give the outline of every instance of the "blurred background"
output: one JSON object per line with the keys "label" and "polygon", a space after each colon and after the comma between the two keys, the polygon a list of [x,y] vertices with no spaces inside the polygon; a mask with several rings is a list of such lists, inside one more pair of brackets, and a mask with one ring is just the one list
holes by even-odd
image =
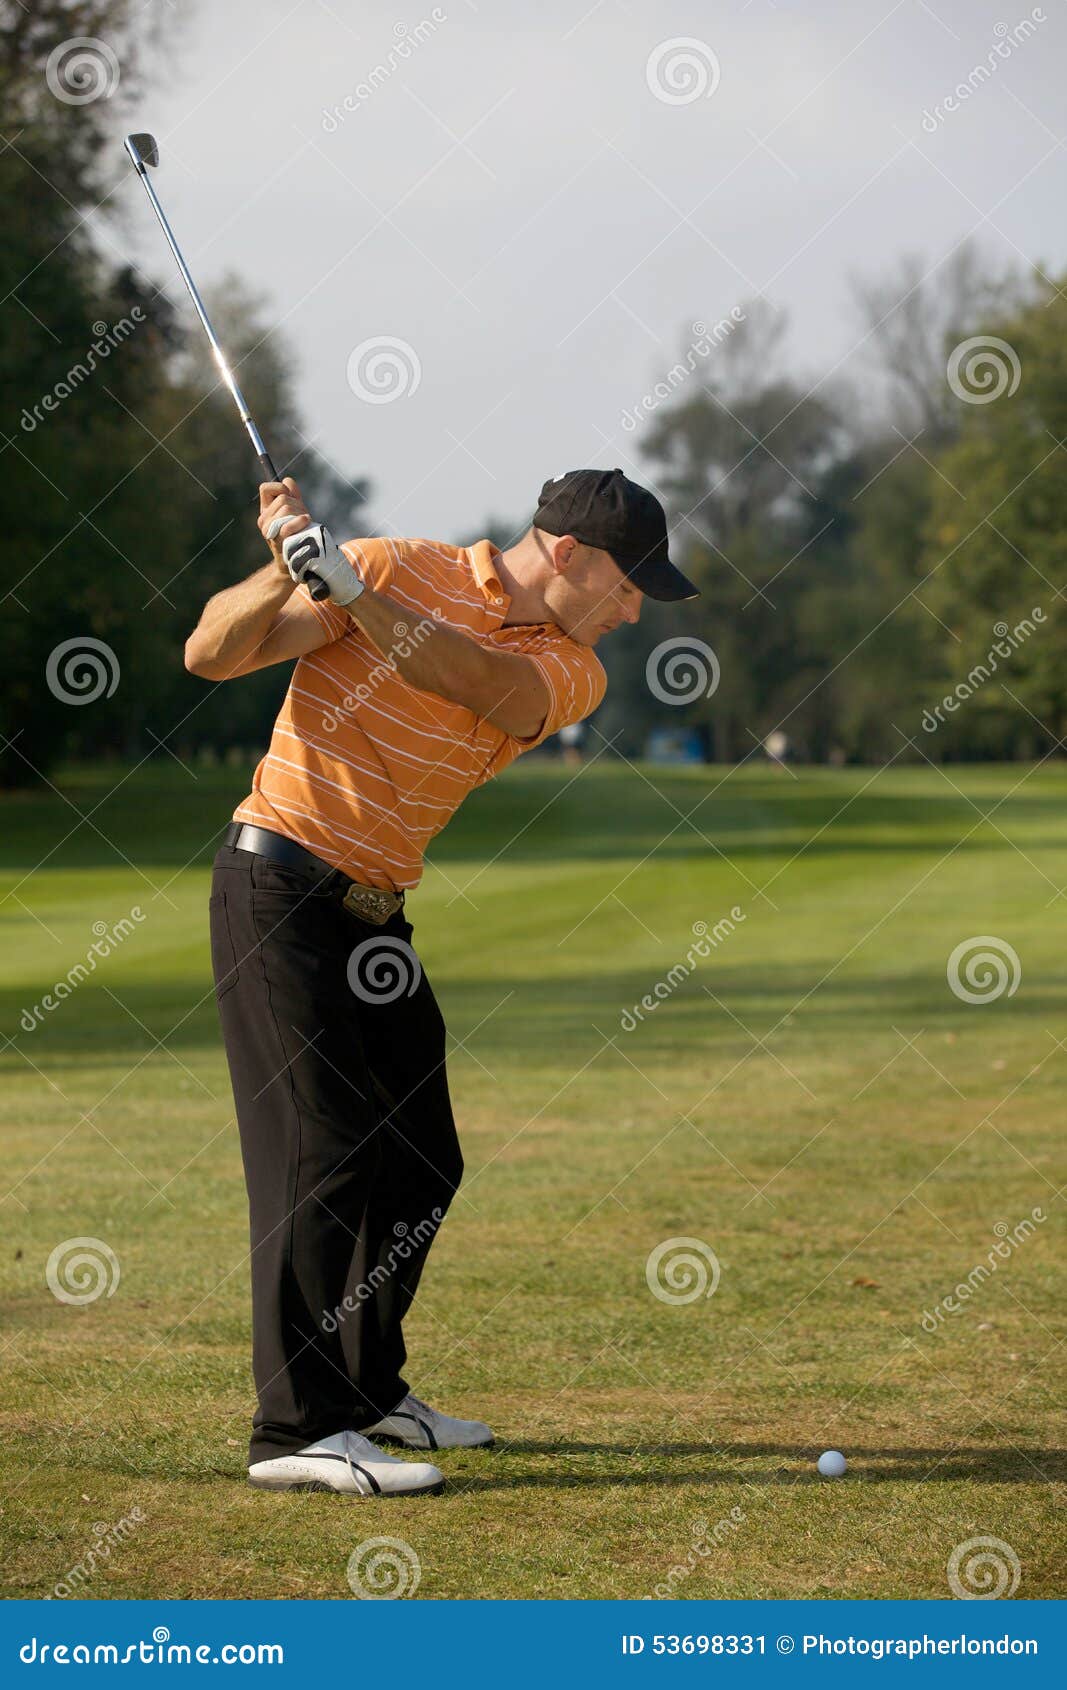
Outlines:
{"label": "blurred background", "polygon": [[[220,6],[4,0],[2,45],[3,450],[8,519],[0,782],[31,786],[64,759],[248,758],[266,735],[286,676],[268,672],[220,695],[183,672],[178,654],[206,596],[259,563],[254,462],[120,141],[128,128],[152,129],[162,149],[156,184],[269,445],[338,534],[399,532],[504,542],[525,528],[543,478],[579,464],[618,465],[657,488],[670,512],[676,555],[704,589],[697,606],[657,607],[602,648],[613,685],[584,745],[662,760],[782,760],[833,762],[1034,758],[1055,749],[1066,728],[1061,599],[1067,405],[1063,142],[1050,126],[1067,33],[1061,7],[1004,17],[987,4],[728,5],[712,31],[696,6],[543,6],[534,26],[466,4],[399,21],[387,6],[241,0]],[[664,671],[662,642],[685,634],[696,655]]]}

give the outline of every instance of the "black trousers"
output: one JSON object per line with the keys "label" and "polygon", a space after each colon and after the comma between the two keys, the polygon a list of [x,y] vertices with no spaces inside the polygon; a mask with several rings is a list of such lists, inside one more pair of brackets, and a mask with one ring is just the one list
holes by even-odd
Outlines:
{"label": "black trousers", "polygon": [[253,1366],[257,1398],[249,1460],[265,1460],[346,1428],[360,1430],[388,1414],[406,1392],[402,1327],[431,1244],[462,1176],[462,1163],[445,1076],[445,1023],[410,945],[412,928],[399,914],[377,928],[344,911],[338,890],[316,888],[315,877],[224,845],[215,859],[210,914],[216,993],[235,1100],[250,1212]]}

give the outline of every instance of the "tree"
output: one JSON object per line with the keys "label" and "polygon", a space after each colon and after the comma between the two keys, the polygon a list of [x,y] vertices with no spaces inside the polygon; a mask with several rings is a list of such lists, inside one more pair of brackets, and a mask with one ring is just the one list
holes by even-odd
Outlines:
{"label": "tree", "polygon": [[1038,283],[1034,303],[988,326],[1007,351],[993,344],[989,354],[996,381],[980,404],[961,399],[959,440],[938,463],[945,481],[936,482],[921,561],[928,577],[923,595],[956,637],[945,644],[942,677],[946,689],[961,687],[965,693],[943,728],[945,738],[955,749],[1004,756],[1049,751],[1067,734],[1067,620],[1063,612],[1067,510],[1064,444],[1067,440],[1067,306],[1059,282]]}
{"label": "tree", "polygon": [[745,757],[784,716],[793,718],[787,731],[804,740],[826,738],[816,726],[820,712],[803,708],[809,693],[818,688],[825,641],[806,651],[798,639],[798,610],[819,579],[828,580],[841,561],[814,544],[821,536],[811,525],[822,485],[847,448],[848,436],[833,400],[811,392],[781,369],[784,319],[763,302],[745,305],[742,322],[714,351],[705,370],[654,421],[642,449],[655,468],[655,482],[671,506],[684,564],[703,591],[701,599],[650,617],[647,638],[680,635],[701,641],[715,652],[722,676],[717,691],[686,706],[685,719],[707,727],[716,760]]}
{"label": "tree", "polygon": [[[8,558],[0,647],[6,683],[0,708],[0,785],[41,779],[62,756],[146,755],[173,736],[181,746],[252,744],[267,732],[284,674],[254,677],[228,694],[226,711],[208,707],[208,690],[183,671],[181,647],[207,595],[262,563],[265,551],[254,525],[256,462],[190,310],[173,309],[149,279],[120,263],[100,231],[100,203],[120,179],[122,102],[138,87],[140,61],[159,35],[143,7],[113,0],[81,5],[41,0],[31,9],[0,0],[0,88],[7,124],[0,159],[0,210],[6,235],[0,246],[0,376],[22,407],[4,433]],[[236,363],[258,420],[283,464],[294,464],[322,519],[349,530],[365,492],[328,466],[304,440],[285,349],[264,327],[262,307],[231,278],[220,285],[211,307]],[[68,51],[73,37],[92,37],[96,45]]]}

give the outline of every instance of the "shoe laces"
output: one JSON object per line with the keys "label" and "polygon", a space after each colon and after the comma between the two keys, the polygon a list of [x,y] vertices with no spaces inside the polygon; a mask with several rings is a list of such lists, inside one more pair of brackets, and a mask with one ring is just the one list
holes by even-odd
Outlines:
{"label": "shoe laces", "polygon": [[358,1434],[346,1429],[343,1434],[343,1447],[345,1457],[353,1484],[356,1490],[362,1494],[366,1494],[364,1487],[360,1482],[361,1475],[357,1466],[353,1460],[351,1443],[354,1439],[357,1446],[356,1455],[363,1453],[358,1446],[369,1442]]}
{"label": "shoe laces", "polygon": [[435,1418],[437,1412],[422,1399],[414,1394],[409,1392],[406,1399],[407,1403],[417,1410],[421,1410],[425,1414]]}

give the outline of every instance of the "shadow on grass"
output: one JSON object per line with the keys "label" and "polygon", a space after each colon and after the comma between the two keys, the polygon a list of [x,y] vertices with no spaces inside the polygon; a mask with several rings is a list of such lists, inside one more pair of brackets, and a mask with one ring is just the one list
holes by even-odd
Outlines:
{"label": "shadow on grass", "polygon": [[[621,1443],[519,1441],[502,1445],[499,1454],[539,1456],[576,1463],[565,1471],[495,1474],[489,1469],[463,1478],[463,1488],[481,1490],[594,1486],[677,1487],[714,1482],[786,1488],[808,1484],[827,1485],[814,1468],[819,1453],[813,1446],[778,1443],[672,1443],[646,1452]],[[1067,1480],[1067,1449],[1021,1450],[1013,1446],[1004,1448],[868,1447],[849,1447],[850,1479],[864,1483],[965,1482],[1032,1484]],[[656,1471],[583,1471],[578,1463],[586,1457],[620,1457],[655,1461]],[[811,1471],[798,1473],[790,1469],[756,1472],[731,1463],[774,1458],[806,1463]],[[703,1456],[706,1465],[678,1471],[673,1462]]]}
{"label": "shadow on grass", "polygon": [[[622,1023],[622,1013],[637,1006],[655,983],[648,969],[591,971],[551,977],[548,993],[537,974],[449,977],[447,958],[430,946],[417,948],[428,975],[435,982],[449,1031],[464,1049],[451,1052],[453,1063],[489,1051],[520,1066],[553,1063],[583,1067],[613,1036],[639,1059],[674,1060],[681,1045],[699,1052],[703,1058],[733,1062],[753,1052],[753,1039],[738,1029],[735,1013],[760,1036],[776,1026],[781,1050],[797,1049],[822,1035],[835,1038],[921,1024],[930,1037],[960,1028],[961,1004],[945,988],[942,967],[892,976],[875,972],[824,983],[798,1026],[784,1021],[820,980],[824,965],[733,967],[708,962],[706,975],[686,982],[667,1005]],[[20,1052],[36,1062],[48,1059],[102,1068],[153,1054],[161,1043],[181,1056],[219,1054],[221,1043],[213,989],[205,957],[204,973],[195,985],[112,978],[106,987],[86,984],[27,1029],[23,1019],[55,984],[45,976],[0,991],[0,1045],[13,1041],[0,1056],[0,1070],[20,1067]],[[1031,1019],[1062,1016],[1065,997],[1062,976],[1031,971],[1026,997]],[[998,1033],[1015,1011],[1008,1000],[982,1009],[986,1034]]]}
{"label": "shadow on grass", "polygon": [[[616,1488],[659,1490],[715,1485],[735,1485],[741,1488],[788,1489],[831,1485],[816,1472],[817,1446],[767,1442],[708,1444],[680,1441],[649,1450],[618,1442],[516,1440],[500,1442],[494,1450],[444,1451],[434,1456],[446,1474],[445,1500],[476,1492]],[[1067,1481],[1067,1450],[1059,1448],[1025,1449],[1013,1446],[981,1448],[849,1446],[849,1472],[843,1483],[880,1484],[950,1483],[1031,1485]],[[232,1467],[208,1459],[191,1471],[174,1470],[172,1455],[155,1462],[133,1461],[90,1445],[82,1452],[83,1471],[186,1484],[246,1483],[243,1459],[235,1454]],[[290,1491],[302,1506],[336,1506],[337,1498]],[[450,1472],[450,1461],[459,1454],[477,1462],[474,1470]],[[550,1470],[523,1464],[531,1456],[556,1463]],[[31,1441],[29,1434],[12,1433],[12,1442]]]}

